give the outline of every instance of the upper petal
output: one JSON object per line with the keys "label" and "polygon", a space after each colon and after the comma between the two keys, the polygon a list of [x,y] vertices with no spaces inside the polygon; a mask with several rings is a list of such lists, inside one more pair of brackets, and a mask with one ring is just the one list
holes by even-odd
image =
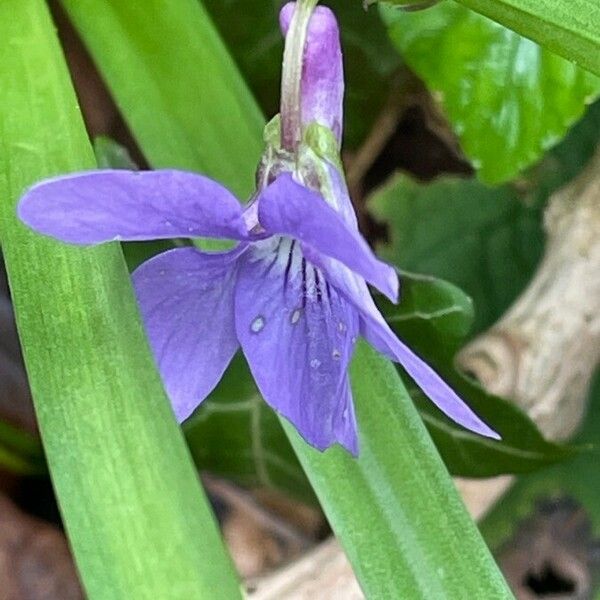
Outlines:
{"label": "upper petal", "polygon": [[376,287],[393,301],[397,301],[398,291],[398,278],[394,268],[378,260],[358,231],[350,227],[330,205],[318,194],[295,182],[290,173],[284,173],[263,191],[258,200],[259,222],[269,234],[284,234],[294,237],[307,247],[307,253],[312,256],[315,251],[338,260]]}
{"label": "upper petal", "polygon": [[158,255],[141,265],[133,274],[133,282],[146,332],[166,390],[179,421],[186,419],[216,385],[239,346],[234,327],[234,284],[238,258],[245,248],[237,248],[229,252],[210,254],[189,247],[174,249]]}
{"label": "upper petal", "polygon": [[175,170],[139,171],[113,170],[99,170],[72,174],[45,180],[28,189],[18,205],[18,216],[34,230],[73,244],[95,244],[117,240],[138,240],[201,237],[244,239],[248,236],[242,217],[242,209],[235,196],[220,184],[206,177],[193,173]]}
{"label": "upper petal", "polygon": [[331,259],[327,259],[319,264],[326,277],[348,301],[352,303],[360,313],[360,332],[371,345],[394,362],[398,362],[435,405],[454,421],[470,430],[490,438],[499,439],[499,435],[480,419],[440,376],[401,341],[397,337],[387,324],[374,302],[364,281],[358,277],[343,265]]}
{"label": "upper petal", "polygon": [[[344,81],[342,56],[338,24],[332,11],[324,6],[317,6],[314,10],[309,22],[304,52],[301,85],[301,118],[304,125],[316,121],[332,130],[340,143],[342,132]],[[283,34],[287,34],[296,4],[295,2],[289,2],[280,11],[280,23]]]}
{"label": "upper petal", "polygon": [[303,258],[294,240],[271,238],[255,245],[241,260],[236,289],[236,327],[238,338],[258,386],[266,401],[295,425],[301,435],[308,443],[321,450],[337,442],[356,455],[358,449],[355,418],[347,375],[347,369],[358,333],[358,316],[352,306],[327,284],[322,274]]}

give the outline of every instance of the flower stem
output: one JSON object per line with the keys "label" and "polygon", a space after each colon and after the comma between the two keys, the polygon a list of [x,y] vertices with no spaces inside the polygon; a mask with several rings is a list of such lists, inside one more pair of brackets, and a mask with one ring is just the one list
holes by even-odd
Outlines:
{"label": "flower stem", "polygon": [[283,148],[292,152],[296,150],[301,139],[301,84],[304,52],[309,21],[318,0],[297,0],[295,9],[286,38],[283,60],[281,95],[281,143]]}

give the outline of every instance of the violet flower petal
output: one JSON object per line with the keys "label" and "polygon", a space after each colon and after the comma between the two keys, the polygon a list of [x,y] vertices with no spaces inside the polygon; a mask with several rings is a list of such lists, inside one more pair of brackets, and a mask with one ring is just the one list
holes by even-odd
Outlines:
{"label": "violet flower petal", "polygon": [[193,173],[174,170],[142,171],[99,170],[72,174],[45,180],[33,186],[25,193],[18,206],[18,216],[34,230],[73,244],[95,244],[117,240],[137,240],[203,237],[229,238],[243,241],[247,236],[239,202],[226,188],[209,178]]}
{"label": "violet flower petal", "polygon": [[[324,6],[316,6],[309,22],[303,61],[301,88],[301,120],[304,126],[315,121],[331,129],[340,143],[342,132],[344,83],[342,54],[340,44],[339,28],[335,16],[331,10]],[[289,2],[280,11],[280,24],[283,35],[287,34],[295,8],[295,2]]]}
{"label": "violet flower petal", "polygon": [[253,375],[266,402],[290,421],[309,444],[322,450],[337,442],[356,455],[358,451],[356,424],[347,376],[347,369],[358,332],[358,314],[302,256],[297,242],[288,238],[271,238],[254,244],[251,250],[241,258],[236,290],[236,325],[237,335]]}
{"label": "violet flower petal", "polygon": [[378,260],[358,231],[353,231],[332,207],[318,194],[295,182],[290,173],[284,173],[263,191],[258,200],[258,211],[260,224],[268,233],[288,235],[299,240],[302,244],[308,246],[307,251],[312,255],[316,251],[340,261],[380,290],[393,301],[397,301],[398,291],[398,278],[394,268]]}
{"label": "violet flower petal", "polygon": [[208,254],[191,247],[179,248],[162,253],[142,264],[133,274],[133,282],[146,332],[166,390],[178,421],[186,419],[216,385],[239,346],[234,326],[234,287],[238,258],[246,248],[241,246],[229,252]]}
{"label": "violet flower petal", "polygon": [[372,346],[391,360],[399,363],[434,404],[450,418],[467,429],[484,436],[500,440],[499,435],[480,419],[469,407],[435,371],[399,340],[387,324],[374,302],[364,281],[342,264],[332,259],[325,257],[317,263],[327,279],[347,301],[351,302],[360,314],[360,333]]}

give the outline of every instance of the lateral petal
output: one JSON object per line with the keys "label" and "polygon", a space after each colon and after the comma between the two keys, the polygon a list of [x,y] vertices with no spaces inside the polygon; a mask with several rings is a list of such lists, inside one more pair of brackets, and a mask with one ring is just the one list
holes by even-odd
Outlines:
{"label": "lateral petal", "polygon": [[18,204],[18,214],[21,220],[34,230],[69,243],[85,245],[121,240],[137,241],[155,239],[209,237],[242,240],[248,238],[242,216],[242,208],[233,194],[220,184],[199,174],[175,170],[139,171],[115,170],[98,170],[71,174],[42,181],[27,190]]}

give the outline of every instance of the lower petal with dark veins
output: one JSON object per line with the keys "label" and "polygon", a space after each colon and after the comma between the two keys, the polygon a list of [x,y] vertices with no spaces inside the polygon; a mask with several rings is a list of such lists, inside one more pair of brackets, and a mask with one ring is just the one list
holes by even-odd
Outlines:
{"label": "lower petal with dark veins", "polygon": [[337,442],[354,454],[358,452],[356,423],[347,371],[358,333],[358,315],[355,309],[330,286],[321,272],[304,258],[294,240],[283,237],[258,242],[241,260],[235,295],[235,318],[237,335],[256,382],[267,403],[289,420],[309,444],[322,451]]}

